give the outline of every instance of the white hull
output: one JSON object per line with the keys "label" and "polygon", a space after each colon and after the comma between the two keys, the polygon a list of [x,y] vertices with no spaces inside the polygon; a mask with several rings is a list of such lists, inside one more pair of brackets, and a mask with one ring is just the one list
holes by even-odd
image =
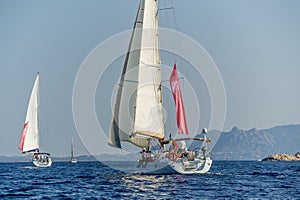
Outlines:
{"label": "white hull", "polygon": [[165,167],[159,168],[155,170],[151,171],[144,171],[140,172],[143,174],[150,175],[164,175],[173,174],[177,174],[179,173],[172,168],[172,167],[167,164]]}
{"label": "white hull", "polygon": [[177,172],[181,174],[203,174],[208,172],[209,171],[212,164],[212,161],[208,156],[205,160],[201,159],[196,159],[193,161],[187,161],[179,159],[178,160],[174,162],[170,161],[168,164]]}
{"label": "white hull", "polygon": [[[135,173],[141,174],[154,175],[161,175],[172,174],[176,174],[179,172],[176,172],[171,166],[170,167],[166,161],[163,161],[159,162],[148,162],[143,163],[143,166],[137,167],[137,170],[136,168]],[[139,166],[139,164],[137,165]]]}
{"label": "white hull", "polygon": [[161,157],[161,159],[157,159],[160,161],[152,162],[148,162],[139,160],[138,163],[137,173],[148,174],[157,174],[155,175],[164,174],[203,174],[207,173],[210,169],[212,164],[212,160],[207,156],[204,160],[203,156],[202,158],[196,158],[190,161],[186,158],[179,158],[175,161],[171,161],[167,158],[167,154],[163,154],[165,155],[159,157]]}
{"label": "white hull", "polygon": [[47,161],[43,161],[35,159],[33,159],[33,164],[37,167],[50,167],[52,165],[52,161],[50,157],[49,157]]}
{"label": "white hull", "polygon": [[77,160],[75,159],[73,159],[69,162],[73,163],[77,163]]}

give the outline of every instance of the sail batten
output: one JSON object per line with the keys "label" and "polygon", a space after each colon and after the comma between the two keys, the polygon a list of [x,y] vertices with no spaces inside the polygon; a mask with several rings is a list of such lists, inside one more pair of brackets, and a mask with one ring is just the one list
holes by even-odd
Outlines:
{"label": "sail batten", "polygon": [[138,131],[134,134],[140,134],[141,135],[148,136],[159,139],[163,139],[164,138],[164,134],[155,132],[145,131]]}

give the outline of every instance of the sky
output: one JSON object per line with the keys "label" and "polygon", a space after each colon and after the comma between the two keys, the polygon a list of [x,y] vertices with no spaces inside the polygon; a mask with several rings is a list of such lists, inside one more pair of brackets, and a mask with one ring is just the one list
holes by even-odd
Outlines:
{"label": "sky", "polygon": [[[91,0],[87,1],[71,0],[36,1],[32,0],[19,1],[15,0],[1,0],[0,5],[0,73],[1,109],[0,122],[1,126],[0,155],[20,155],[18,146],[25,118],[29,97],[37,71],[40,71],[40,111],[41,147],[56,156],[65,156],[70,154],[70,139],[74,136],[75,154],[80,155],[88,153],[77,134],[72,113],[72,94],[75,78],[80,66],[89,53],[100,43],[113,35],[132,28],[138,6],[138,0]],[[204,47],[217,65],[223,80],[227,99],[226,103],[227,107],[224,130],[228,131],[235,126],[242,129],[264,129],[279,125],[294,124],[300,123],[300,95],[299,86],[300,62],[299,58],[300,46],[300,15],[299,10],[300,4],[299,0],[250,0],[238,1],[228,0],[224,1],[210,0],[173,0],[174,12],[160,11],[163,26],[176,29],[192,38]],[[100,110],[98,114],[107,130],[111,119],[111,113],[102,114]],[[113,81],[119,80],[120,68],[114,67],[110,73]],[[171,5],[169,0],[160,0],[161,9]],[[163,21],[163,17],[174,14],[170,18],[170,24]],[[114,62],[116,66],[123,64],[123,57]]]}

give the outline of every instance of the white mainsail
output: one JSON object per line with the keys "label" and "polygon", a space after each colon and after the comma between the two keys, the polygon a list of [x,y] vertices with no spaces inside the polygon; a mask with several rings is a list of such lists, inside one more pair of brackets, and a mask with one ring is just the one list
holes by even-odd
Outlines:
{"label": "white mainsail", "polygon": [[39,75],[38,73],[31,93],[26,116],[25,123],[19,148],[22,152],[27,153],[25,152],[39,151],[39,124],[38,119],[39,99]]}
{"label": "white mainsail", "polygon": [[129,48],[125,60],[118,88],[114,107],[112,123],[109,136],[109,144],[116,147],[121,148],[120,140],[130,142],[140,147],[146,147],[149,145],[147,138],[152,137],[160,139],[164,139],[164,130],[162,104],[161,84],[160,63],[158,35],[157,0],[141,0],[130,41]]}

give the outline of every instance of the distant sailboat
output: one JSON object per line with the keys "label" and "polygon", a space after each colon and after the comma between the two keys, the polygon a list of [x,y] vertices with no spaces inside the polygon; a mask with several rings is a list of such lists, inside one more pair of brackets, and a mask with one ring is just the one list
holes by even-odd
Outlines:
{"label": "distant sailboat", "polygon": [[32,90],[28,106],[25,122],[22,133],[21,140],[19,145],[19,149],[21,150],[23,154],[34,157],[33,158],[33,164],[38,167],[50,167],[52,163],[51,156],[50,158],[50,153],[40,153],[39,136],[40,133],[39,128],[39,73],[38,73]]}
{"label": "distant sailboat", "polygon": [[[210,169],[212,162],[209,155],[207,144],[211,142],[206,136],[207,130],[203,129],[204,138],[195,137],[173,138],[166,139],[164,128],[164,120],[162,92],[162,85],[160,63],[159,36],[158,29],[158,9],[157,0],[141,0],[134,26],[128,50],[123,67],[116,96],[112,122],[109,137],[109,145],[119,148],[123,148],[121,142],[129,142],[138,147],[143,148],[141,157],[138,162],[137,168],[143,173],[149,165],[153,165],[155,171],[151,171],[158,174],[175,173],[185,174],[206,173]],[[170,79],[170,84],[176,107],[176,114],[178,133],[187,135],[188,131],[182,97],[175,64]],[[202,141],[199,147],[187,150],[185,141]],[[160,168],[156,168],[160,162],[167,163],[166,167]],[[132,123],[127,119],[132,117],[133,121]]]}
{"label": "distant sailboat", "polygon": [[73,163],[77,163],[77,160],[74,156],[74,148],[73,139],[72,137],[71,144],[71,158],[70,162]]}

